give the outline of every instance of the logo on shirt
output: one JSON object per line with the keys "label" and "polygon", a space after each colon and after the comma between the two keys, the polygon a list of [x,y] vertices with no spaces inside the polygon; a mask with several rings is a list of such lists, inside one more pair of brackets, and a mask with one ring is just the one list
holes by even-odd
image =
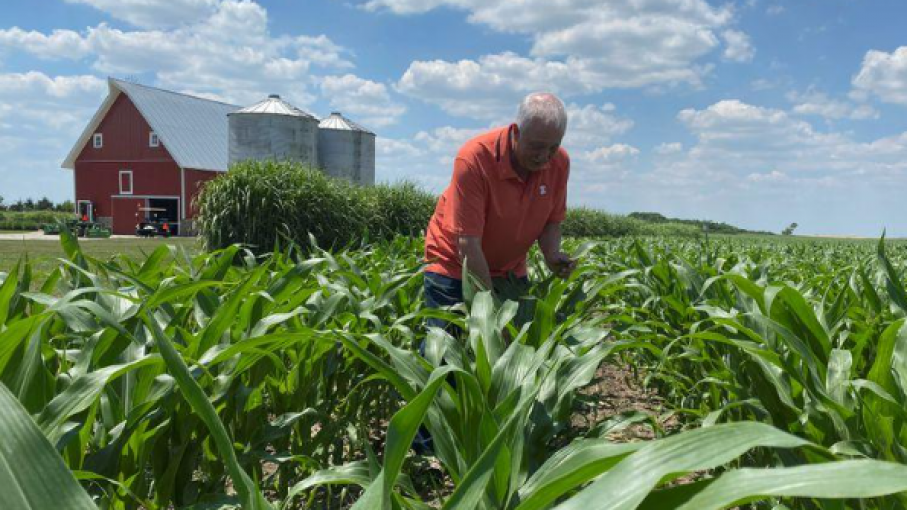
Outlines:
{"label": "logo on shirt", "polygon": [[547,189],[546,185],[542,184],[539,188],[539,192],[541,196],[545,196],[547,193]]}

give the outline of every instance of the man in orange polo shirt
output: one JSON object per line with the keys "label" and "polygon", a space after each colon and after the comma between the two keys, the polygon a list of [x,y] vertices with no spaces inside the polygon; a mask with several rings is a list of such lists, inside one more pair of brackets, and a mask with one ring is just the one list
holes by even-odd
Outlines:
{"label": "man in orange polo shirt", "polygon": [[[426,236],[425,256],[429,264],[425,270],[425,290],[427,306],[435,308],[462,302],[463,259],[467,261],[469,272],[491,289],[511,276],[528,285],[526,258],[529,249],[537,242],[551,271],[562,278],[569,277],[577,263],[561,251],[561,223],[565,217],[567,184],[569,173],[569,157],[560,145],[566,130],[567,118],[563,103],[554,94],[536,93],[526,97],[520,105],[515,123],[480,135],[466,142],[456,156],[451,182],[440,198],[429,224]],[[441,321],[433,320],[430,325],[444,325]]]}

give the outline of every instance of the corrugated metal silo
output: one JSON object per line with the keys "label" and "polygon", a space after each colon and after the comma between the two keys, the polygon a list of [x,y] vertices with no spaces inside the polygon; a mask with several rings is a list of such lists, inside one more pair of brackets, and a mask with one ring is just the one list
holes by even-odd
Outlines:
{"label": "corrugated metal silo", "polygon": [[318,119],[281,99],[279,95],[273,94],[266,99],[256,104],[229,114],[229,164],[245,160],[261,160],[268,159],[297,161],[314,167],[318,164]]}
{"label": "corrugated metal silo", "polygon": [[376,135],[372,132],[344,117],[338,112],[333,112],[330,116],[321,121],[319,125],[319,165],[328,175],[346,178],[356,183],[366,185],[373,185],[375,181],[375,143]]}

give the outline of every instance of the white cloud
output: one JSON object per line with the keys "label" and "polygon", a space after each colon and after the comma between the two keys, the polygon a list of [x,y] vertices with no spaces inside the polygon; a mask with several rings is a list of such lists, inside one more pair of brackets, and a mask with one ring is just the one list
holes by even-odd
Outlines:
{"label": "white cloud", "polygon": [[852,80],[852,84],[857,92],[866,95],[874,95],[885,102],[907,105],[907,46],[903,46],[890,53],[873,50],[866,53],[860,71]]}
{"label": "white cloud", "polygon": [[779,4],[774,4],[766,7],[766,14],[774,16],[779,15],[785,12],[785,8]]}
{"label": "white cloud", "polygon": [[654,17],[665,15],[708,25],[721,24],[730,21],[732,11],[728,8],[716,9],[703,0],[647,0],[628,2],[603,2],[599,0],[556,0],[555,5],[549,0],[524,0],[517,2],[505,0],[370,0],[365,7],[371,10],[385,9],[398,14],[422,13],[444,6],[465,10],[468,14],[470,22],[487,25],[502,32],[531,33],[569,28],[589,19],[628,18],[642,14]]}
{"label": "white cloud", "polygon": [[0,133],[5,132],[9,135],[21,135],[25,133],[39,133],[54,140],[59,132],[80,132],[84,126],[83,122],[97,106],[107,90],[106,81],[90,75],[60,76],[52,77],[35,71],[24,73],[14,73],[0,74],[0,121],[7,129],[0,127]]}
{"label": "white cloud", "polygon": [[351,74],[340,76],[328,76],[323,78],[320,83],[320,88],[323,95],[332,107],[337,108],[348,114],[367,127],[382,127],[396,123],[406,110],[404,106],[392,100],[385,85],[383,84],[363,79]]}
{"label": "white cloud", "polygon": [[727,45],[723,55],[726,60],[737,62],[749,62],[755,57],[755,49],[752,45],[748,35],[738,30],[726,30],[721,34]]}
{"label": "white cloud", "polygon": [[583,188],[585,192],[599,190],[616,184],[629,177],[636,167],[640,151],[636,147],[626,144],[619,143],[608,146],[603,146],[571,154],[571,181],[574,188],[578,187]]}
{"label": "white cloud", "polygon": [[737,100],[725,100],[700,110],[688,109],[678,113],[678,120],[687,127],[696,140],[688,149],[655,160],[652,170],[630,174],[616,189],[645,190],[641,196],[621,197],[620,203],[639,209],[648,206],[671,216],[716,218],[753,228],[777,230],[784,225],[775,225],[779,217],[798,222],[808,231],[877,234],[885,224],[892,228],[902,224],[897,206],[907,188],[907,133],[866,143],[855,140],[850,133],[822,132],[786,111],[747,104]]}
{"label": "white cloud", "polygon": [[376,152],[378,157],[395,158],[402,161],[424,155],[423,151],[411,142],[405,140],[380,137],[376,139]]}
{"label": "white cloud", "polygon": [[401,92],[437,104],[452,115],[488,120],[515,114],[516,107],[521,97],[530,92],[543,90],[561,94],[570,94],[585,90],[580,77],[564,63],[525,58],[512,53],[483,56],[478,61],[464,60],[455,63],[438,60],[413,62],[398,82],[397,89]]}
{"label": "white cloud", "polygon": [[484,128],[458,128],[449,126],[445,126],[426,131],[420,131],[412,138],[417,144],[425,148],[426,152],[436,157],[438,162],[442,164],[451,164],[459,149],[466,141],[488,130]]}
{"label": "white cloud", "polygon": [[582,106],[572,103],[567,105],[568,123],[567,132],[562,145],[569,150],[597,147],[607,143],[615,136],[623,134],[630,130],[634,124],[632,120],[618,117],[613,113],[616,109],[613,104],[607,103],[601,106],[589,104]]}
{"label": "white cloud", "polygon": [[778,159],[801,160],[803,154],[813,151],[822,152],[844,142],[843,136],[835,133],[819,133],[807,122],[793,118],[785,111],[746,104],[738,100],[725,100],[714,104],[703,110],[685,109],[678,114],[678,119],[697,136],[699,142],[690,152],[704,159],[713,155],[717,156],[738,158],[742,161],[749,160],[752,164],[759,165],[761,161]]}
{"label": "white cloud", "polygon": [[18,73],[0,74],[0,100],[6,99],[12,101],[20,100],[67,99],[86,94],[94,97],[106,89],[106,82],[94,76],[89,75],[61,76],[52,77],[36,71],[31,71],[26,73]]}
{"label": "white cloud", "polygon": [[858,105],[847,101],[831,99],[827,94],[811,89],[804,93],[790,92],[787,97],[795,105],[792,110],[795,114],[820,116],[829,119],[847,119],[856,120],[877,119],[880,115],[878,111],[866,104]]}
{"label": "white cloud", "polygon": [[68,3],[88,5],[135,26],[146,28],[164,28],[177,26],[198,21],[208,16],[215,11],[220,2],[216,0],[64,0]]}
{"label": "white cloud", "polygon": [[635,147],[625,144],[613,144],[615,145],[602,147],[587,152],[581,155],[585,159],[594,166],[610,167],[624,162],[639,155],[640,151]]}
{"label": "white cloud", "polygon": [[370,0],[363,6],[368,10],[375,11],[386,8],[397,14],[418,14],[427,12],[450,2],[446,0]]}
{"label": "white cloud", "polygon": [[775,170],[773,170],[767,173],[751,173],[745,178],[749,181],[757,183],[764,183],[766,182],[777,183],[787,182],[791,180],[788,175],[782,172]]}
{"label": "white cloud", "polygon": [[392,182],[404,179],[412,181],[435,193],[440,193],[449,183],[455,157],[460,147],[469,139],[490,129],[488,128],[462,128],[450,126],[443,126],[434,129],[420,131],[408,139],[385,139],[378,137],[376,144],[376,175],[379,180]]}
{"label": "white cloud", "polygon": [[566,96],[594,93],[610,88],[632,88],[686,85],[698,87],[712,66],[700,61],[720,46],[719,33],[724,30],[733,59],[750,59],[753,52],[745,33],[725,30],[733,20],[730,7],[717,8],[702,0],[645,0],[630,2],[603,2],[596,0],[558,0],[556,9],[546,0],[511,1],[507,0],[450,0],[419,3],[408,0],[372,0],[366,4],[370,10],[384,9],[400,14],[423,12],[442,6],[465,10],[470,22],[486,25],[498,31],[524,34],[532,39],[529,56],[506,52],[453,62],[441,60],[413,62],[399,81],[397,90],[440,106],[450,114],[479,119],[498,118],[527,92],[547,90]]}
{"label": "white cloud", "polygon": [[711,130],[717,126],[738,130],[742,126],[753,123],[762,124],[778,124],[786,119],[786,114],[782,111],[763,108],[746,104],[738,100],[724,100],[710,106],[704,110],[687,109],[680,111],[677,118],[690,127],[702,133]]}
{"label": "white cloud", "polygon": [[56,200],[71,198],[72,180],[71,172],[59,169],[61,162],[90,117],[106,94],[107,86],[105,81],[91,75],[51,76],[34,72],[0,74],[0,191],[8,202],[20,198],[48,196]]}
{"label": "white cloud", "polygon": [[776,81],[760,78],[755,80],[750,83],[750,88],[755,91],[761,91],[770,90],[778,87],[779,83]]}
{"label": "white cloud", "polygon": [[[216,4],[216,9],[209,15],[190,25],[183,25],[171,30],[156,29],[132,31],[118,29],[103,23],[82,33],[64,30],[55,31],[49,36],[37,32],[7,31],[0,33],[0,47],[45,56],[93,59],[93,68],[102,73],[117,75],[156,75],[156,86],[217,97],[237,104],[247,104],[258,100],[267,93],[277,92],[303,105],[312,98],[307,89],[314,68],[340,69],[353,67],[346,57],[347,51],[324,36],[286,36],[272,37],[268,29],[268,16],[264,8],[253,2],[226,0]],[[63,40],[78,50],[67,53],[60,49]]]}
{"label": "white cloud", "polygon": [[683,148],[682,143],[678,142],[674,142],[670,143],[662,143],[658,145],[655,149],[655,153],[661,155],[667,155],[676,154],[682,152]]}
{"label": "white cloud", "polygon": [[70,30],[55,30],[48,34],[32,31],[25,31],[17,27],[13,27],[9,29],[0,29],[0,48],[21,48],[26,49],[32,54],[43,59],[80,59],[87,56],[90,52],[90,47],[86,40],[78,33]]}
{"label": "white cloud", "polygon": [[648,68],[655,70],[681,68],[715,48],[719,44],[715,34],[709,29],[722,25],[724,20],[689,19],[678,13],[647,12],[641,9],[635,12],[616,12],[608,9],[596,10],[580,22],[558,30],[546,31],[538,36],[532,49],[533,54],[539,56],[553,56],[572,55],[592,59],[597,65],[639,71]]}
{"label": "white cloud", "polygon": [[[565,62],[523,57],[513,53],[481,56],[478,61],[468,59],[457,62],[437,61],[414,61],[398,82],[397,88],[400,92],[438,105],[451,115],[481,119],[495,119],[513,111],[521,98],[530,92],[549,91],[565,97],[580,94],[597,92],[609,88],[639,87],[660,83],[698,83],[701,69],[678,68],[625,73],[622,69],[595,69],[585,60],[569,58]],[[602,65],[607,66],[617,63],[613,62]]]}

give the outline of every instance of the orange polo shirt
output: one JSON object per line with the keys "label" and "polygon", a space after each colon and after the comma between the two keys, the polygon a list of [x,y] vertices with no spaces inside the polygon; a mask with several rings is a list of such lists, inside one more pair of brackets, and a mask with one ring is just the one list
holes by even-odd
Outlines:
{"label": "orange polo shirt", "polygon": [[462,269],[457,244],[459,235],[481,237],[483,251],[492,277],[506,276],[510,271],[519,277],[526,276],[526,255],[547,224],[563,222],[566,211],[566,190],[569,173],[569,158],[565,150],[560,149],[542,169],[530,173],[525,181],[519,178],[511,163],[511,125],[478,136],[465,143],[456,157],[451,183],[440,197],[426,233],[425,258],[429,264],[424,270],[462,280]]}

